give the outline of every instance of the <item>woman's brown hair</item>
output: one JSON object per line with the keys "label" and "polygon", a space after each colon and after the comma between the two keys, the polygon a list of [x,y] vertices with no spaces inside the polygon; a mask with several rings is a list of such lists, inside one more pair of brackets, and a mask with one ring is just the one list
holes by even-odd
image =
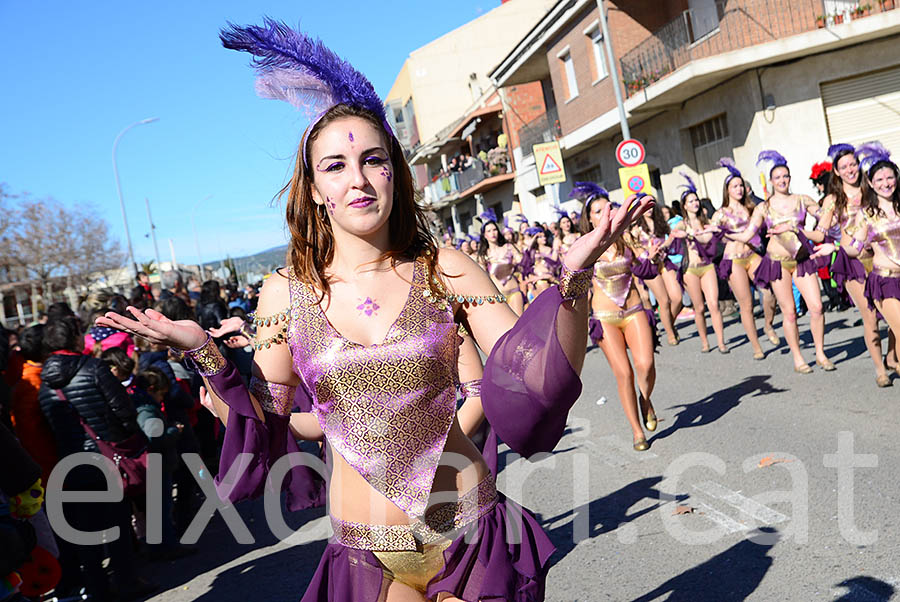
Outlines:
{"label": "woman's brown hair", "polygon": [[[324,128],[338,119],[353,117],[363,119],[384,135],[389,145],[388,153],[394,172],[394,195],[393,204],[388,221],[390,248],[378,260],[390,259],[392,269],[400,259],[415,260],[421,256],[426,263],[431,274],[438,275],[436,242],[432,236],[423,210],[418,203],[411,173],[398,139],[386,132],[379,117],[364,108],[339,103],[329,109],[311,128],[305,145],[298,148],[293,176],[290,181],[280,192],[278,198],[287,195],[286,217],[291,236],[287,260],[299,280],[322,292],[323,298],[329,294],[330,288],[326,272],[334,257],[334,241],[333,232],[325,207],[314,202],[312,191],[314,170],[308,166],[312,165],[311,148]],[[433,282],[427,284],[437,294]]]}
{"label": "woman's brown hair", "polygon": [[726,208],[730,202],[730,197],[728,190],[730,183],[736,179],[740,179],[744,187],[744,193],[739,202],[752,216],[755,209],[755,204],[750,195],[750,189],[745,179],[740,176],[733,176],[735,177],[726,178],[723,188],[723,196],[722,209]]}
{"label": "woman's brown hair", "polygon": [[709,219],[701,203],[699,203],[700,199],[698,195],[694,192],[690,192],[685,194],[681,202],[681,209],[682,216],[685,220],[685,226],[689,226],[689,218],[688,211],[686,208],[686,202],[690,195],[697,197],[699,207],[696,215],[701,224],[705,226],[709,224]]}
{"label": "woman's brown hair", "polygon": [[[831,173],[826,186],[826,195],[832,196],[834,200],[834,216],[839,219],[843,216],[846,211],[849,201],[848,197],[844,191],[843,181],[838,173],[838,162],[844,157],[848,155],[853,155],[853,151],[846,149],[838,153],[833,160]],[[867,191],[868,187],[866,178],[860,166],[858,175],[861,199],[865,199],[867,195]]]}
{"label": "woman's brown hair", "polygon": [[[878,196],[872,186],[868,186],[863,190],[862,205],[863,210],[871,217],[879,216],[884,217],[885,213],[880,207]],[[897,165],[889,161],[879,161],[864,175],[863,180],[872,180],[875,174],[882,169],[886,168],[892,171],[896,180],[900,181],[900,170]],[[900,214],[900,187],[895,189],[890,200],[896,213]]]}

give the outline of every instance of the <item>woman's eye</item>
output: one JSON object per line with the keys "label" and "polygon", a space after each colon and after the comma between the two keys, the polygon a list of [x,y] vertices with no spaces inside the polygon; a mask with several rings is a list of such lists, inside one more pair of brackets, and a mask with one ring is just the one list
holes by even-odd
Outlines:
{"label": "woman's eye", "polygon": [[339,169],[343,168],[344,164],[341,162],[336,162],[327,166],[323,171],[327,172],[331,172],[338,171]]}
{"label": "woman's eye", "polygon": [[365,159],[365,163],[368,165],[373,165],[378,166],[384,164],[387,160],[381,157],[373,156]]}

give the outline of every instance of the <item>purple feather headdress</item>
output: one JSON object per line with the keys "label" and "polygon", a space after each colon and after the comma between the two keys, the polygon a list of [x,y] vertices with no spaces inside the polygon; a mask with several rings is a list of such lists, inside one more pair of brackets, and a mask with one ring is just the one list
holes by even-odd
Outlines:
{"label": "purple feather headdress", "polygon": [[763,163],[772,163],[770,170],[778,166],[782,166],[787,167],[787,159],[775,150],[764,150],[759,153],[756,164],[757,166]]}
{"label": "purple feather headdress", "polygon": [[719,166],[728,169],[729,175],[726,179],[726,183],[735,177],[742,178],[742,174],[737,168],[735,162],[731,158],[723,157],[718,162]]}
{"label": "purple feather headdress", "polygon": [[480,239],[481,237],[477,235],[470,235],[472,234],[468,235],[468,238],[470,242],[476,242],[474,243],[480,242]]}
{"label": "purple feather headdress", "polygon": [[595,199],[596,198],[609,198],[608,192],[600,186],[592,182],[575,182],[573,189],[569,194],[569,198],[576,198],[586,204]]}
{"label": "purple feather headdress", "polygon": [[558,220],[560,220],[565,217],[567,218],[569,217],[567,212],[560,207],[559,205],[555,205],[554,210],[557,216]]}
{"label": "purple feather headdress", "polygon": [[484,224],[488,223],[488,222],[492,221],[496,223],[498,220],[496,213],[491,207],[480,214],[479,213],[479,217]]}
{"label": "purple feather headdress", "polygon": [[685,172],[678,172],[687,183],[679,185],[679,188],[685,188],[680,197],[682,201],[688,194],[699,194],[695,183],[691,177]]}
{"label": "purple feather headdress", "polygon": [[827,154],[833,163],[835,163],[837,159],[837,155],[842,153],[846,153],[855,154],[856,150],[852,145],[843,143],[831,145],[828,149]]}
{"label": "purple feather headdress", "polygon": [[540,227],[530,227],[526,229],[525,234],[529,236],[535,236],[544,232],[544,229]]}
{"label": "purple feather headdress", "polygon": [[856,150],[856,155],[860,162],[861,167],[867,172],[873,167],[879,163],[885,162],[893,164],[890,151],[884,147],[882,143],[878,141],[872,141],[861,144]]}
{"label": "purple feather headdress", "polygon": [[389,134],[383,105],[370,81],[348,62],[340,58],[319,40],[292,29],[282,22],[265,17],[263,26],[239,27],[229,22],[227,27],[220,32],[220,38],[224,47],[253,54],[251,64],[257,71],[256,91],[261,97],[286,101],[315,117],[303,137],[304,163],[306,159],[306,136],[315,122],[330,108],[341,103],[366,109],[378,116]]}

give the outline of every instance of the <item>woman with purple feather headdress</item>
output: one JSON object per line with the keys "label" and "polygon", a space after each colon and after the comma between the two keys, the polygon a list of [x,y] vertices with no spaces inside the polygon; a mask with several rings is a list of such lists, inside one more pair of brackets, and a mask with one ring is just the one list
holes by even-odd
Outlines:
{"label": "woman with purple feather headdress", "polygon": [[719,352],[723,354],[729,353],[724,337],[724,324],[718,305],[719,292],[718,281],[713,261],[720,238],[716,227],[712,225],[700,202],[696,186],[688,174],[681,173],[686,183],[680,186],[683,190],[680,197],[683,221],[672,228],[672,236],[684,240],[687,251],[682,267],[684,285],[692,302],[695,323],[702,346],[701,353],[709,353],[711,349],[707,336],[706,309],[708,307]]}
{"label": "woman with purple feather headdress", "polygon": [[542,227],[533,227],[526,231],[531,240],[530,244],[525,250],[525,257],[523,261],[527,271],[527,276],[529,303],[534,301],[540,294],[558,282],[562,264],[554,247],[550,242],[551,234]]}
{"label": "woman with purple feather headdress", "polygon": [[[824,233],[828,242],[840,242],[846,231],[847,243],[853,236],[867,188],[866,178],[862,174],[856,148],[848,143],[829,146],[828,154],[832,164],[832,173],[826,188],[827,193],[822,202],[823,217],[816,228]],[[866,301],[865,284],[874,262],[874,251],[870,248],[864,248],[857,256],[851,257],[847,251],[847,245],[843,244],[837,249],[830,267],[831,273],[839,288],[847,292],[862,317],[864,341],[876,371],[876,384],[880,387],[890,386],[890,381],[882,354],[882,348],[877,316]],[[833,214],[832,218],[826,224],[825,219],[826,214]],[[888,357],[894,357],[891,351]]]}
{"label": "woman with purple feather headdress", "polygon": [[[543,599],[548,560],[555,548],[532,515],[496,491],[496,445],[477,449],[469,438],[485,419],[491,432],[522,456],[551,451],[562,437],[568,412],[580,394],[587,321],[587,296],[593,263],[649,204],[602,215],[596,231],[571,247],[559,285],[547,290],[519,321],[484,271],[461,252],[436,246],[422,208],[416,202],[413,180],[400,144],[385,122],[384,108],[368,79],[318,41],[268,18],[261,27],[229,27],[220,35],[224,46],[253,54],[260,94],[308,109],[314,117],[301,139],[291,180],[285,188],[287,224],[291,234],[287,267],[268,277],[259,298],[253,376],[249,388],[207,334],[194,321],[171,322],[156,311],[129,308],[136,320],[111,312],[96,321],[184,351],[204,379],[204,401],[227,425],[221,460],[220,494],[234,501],[261,496],[279,482],[292,511],[321,503],[314,472],[298,450],[296,438],[324,441],[330,463],[329,508],[334,533],[302,601],[388,602],[414,600],[504,599],[524,602]],[[460,345],[459,326],[464,323],[488,357],[482,378],[475,345]],[[284,458],[299,465],[280,478],[268,472]],[[520,362],[522,348],[529,349],[528,363]],[[457,413],[457,392],[467,399]]]}
{"label": "woman with purple feather headdress", "polygon": [[776,151],[767,150],[759,153],[757,164],[770,164],[769,178],[773,186],[773,192],[766,201],[756,206],[746,229],[739,233],[724,233],[729,239],[749,244],[761,227],[766,224],[769,239],[766,248],[766,252],[754,274],[754,282],[758,288],[770,286],[782,311],[784,333],[792,354],[794,370],[798,373],[808,374],[813,372],[800,351],[798,326],[792,283],[796,286],[805,300],[810,317],[810,325],[816,352],[816,363],[826,371],[832,371],[836,368],[824,353],[824,334],[825,326],[822,301],[817,281],[819,268],[828,263],[826,258],[815,256],[814,243],[823,243],[824,235],[821,229],[807,230],[806,223],[808,214],[824,224],[830,224],[831,214],[827,211],[820,215],[818,203],[806,195],[795,195],[790,192],[791,175],[786,159]]}
{"label": "woman with purple feather headdress", "polygon": [[[762,360],[765,356],[760,344],[753,309],[754,296],[751,289],[754,275],[762,259],[762,254],[758,250],[762,245],[758,234],[751,239],[750,244],[727,239],[722,259],[716,268],[719,278],[728,282],[739,304],[741,321],[751,345],[754,360]],[[723,199],[721,208],[714,213],[710,223],[724,233],[741,233],[748,227],[755,205],[750,196],[750,188],[731,158],[721,158],[718,163],[728,171],[723,187]],[[780,342],[773,328],[775,310],[775,299],[770,289],[763,287],[764,331],[771,343],[777,346]]]}
{"label": "woman with purple feather headdress", "polygon": [[[558,231],[558,235],[553,244],[560,260],[563,261],[567,252],[578,239],[581,235],[575,225],[575,223],[567,212],[557,206],[556,211],[558,218],[557,225]],[[570,199],[572,195],[570,192]]]}
{"label": "woman with purple feather headdress", "polygon": [[[600,258],[594,267],[589,325],[589,334],[593,342],[601,348],[616,378],[618,395],[633,435],[633,450],[641,452],[650,448],[643,429],[654,432],[658,423],[651,399],[656,379],[654,352],[656,346],[655,325],[651,310],[645,309],[635,284],[635,270],[638,265],[636,256],[629,243],[623,238],[610,247]],[[589,196],[585,202],[580,225],[584,236],[590,236],[603,214],[612,204],[604,191]],[[652,198],[635,195],[626,200],[626,206]],[[636,380],[639,396],[634,393]]]}
{"label": "woman with purple feather headdress", "polygon": [[[865,249],[870,248],[873,252],[873,266],[866,278],[864,295],[869,309],[878,311],[886,320],[894,339],[900,336],[900,187],[900,169],[891,158],[891,153],[878,141],[863,143],[856,149],[867,183],[863,191],[862,209],[857,213],[855,223],[850,227],[844,229],[841,245],[851,258],[860,256]],[[889,347],[888,358],[896,363],[900,359],[896,350]]]}
{"label": "woman with purple feather headdress", "polygon": [[508,305],[518,316],[522,314],[525,304],[525,297],[520,288],[520,283],[516,276],[516,270],[522,260],[522,255],[506,238],[499,228],[496,214],[492,209],[488,209],[479,216],[482,221],[481,234],[477,249],[477,261],[488,273],[500,292],[505,295]]}

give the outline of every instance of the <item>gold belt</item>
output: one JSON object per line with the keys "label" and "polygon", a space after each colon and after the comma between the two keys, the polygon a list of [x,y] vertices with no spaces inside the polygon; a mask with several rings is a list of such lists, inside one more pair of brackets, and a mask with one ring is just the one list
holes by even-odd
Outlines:
{"label": "gold belt", "polygon": [[593,317],[602,322],[613,322],[624,319],[639,312],[644,309],[640,303],[623,310],[613,311],[599,311],[593,312]]}
{"label": "gold belt", "polygon": [[331,516],[334,540],[345,547],[375,551],[414,551],[421,550],[422,546],[453,537],[448,537],[452,532],[465,526],[476,520],[494,508],[498,499],[495,481],[492,475],[488,474],[477,486],[462,494],[457,501],[442,504],[426,512],[424,517],[406,525],[379,525],[347,521]]}
{"label": "gold belt", "polygon": [[875,274],[882,277],[893,278],[900,278],[900,268],[890,268],[879,266],[873,266],[871,273]]}

